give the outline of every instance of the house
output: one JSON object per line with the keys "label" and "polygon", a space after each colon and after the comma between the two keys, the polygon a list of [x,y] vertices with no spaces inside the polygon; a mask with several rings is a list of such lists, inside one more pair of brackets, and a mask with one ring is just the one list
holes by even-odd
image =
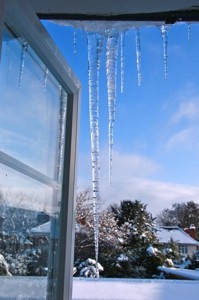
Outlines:
{"label": "house", "polygon": [[179,250],[182,255],[191,255],[195,252],[196,252],[199,246],[199,242],[193,238],[182,229],[177,226],[159,226],[157,230],[157,235],[161,243],[165,244],[165,248],[171,240],[172,240],[179,245]]}

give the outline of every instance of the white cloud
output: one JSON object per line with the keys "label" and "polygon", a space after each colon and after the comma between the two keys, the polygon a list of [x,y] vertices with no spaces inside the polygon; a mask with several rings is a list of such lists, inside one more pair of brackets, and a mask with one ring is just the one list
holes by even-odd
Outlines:
{"label": "white cloud", "polygon": [[167,142],[165,146],[165,147],[167,150],[171,150],[177,147],[189,148],[194,146],[194,142],[198,136],[198,134],[195,129],[194,127],[189,127],[187,128],[182,130],[172,135]]}
{"label": "white cloud", "polygon": [[199,116],[199,97],[197,97],[195,98],[185,102],[184,101],[180,103],[180,105],[178,109],[173,115],[171,119],[172,122],[177,123],[181,121],[183,119],[193,120],[194,118]]}
{"label": "white cloud", "polygon": [[[199,189],[197,186],[185,185],[174,183],[161,181],[150,179],[150,176],[161,170],[161,167],[151,160],[145,157],[138,155],[115,153],[113,163],[113,170],[112,187],[108,187],[108,164],[104,151],[101,160],[101,172],[100,176],[101,196],[105,206],[115,203],[119,203],[121,200],[128,199],[134,200],[139,199],[144,203],[148,204],[148,209],[154,216],[163,209],[169,207],[174,203],[179,202],[185,202],[191,200],[198,201]],[[80,190],[92,185],[90,156],[80,158],[78,186]]]}
{"label": "white cloud", "polygon": [[[163,182],[145,178],[161,169],[159,165],[147,158],[139,155],[131,154],[121,154],[118,152],[114,153],[112,187],[109,187],[108,182],[108,164],[107,157],[104,151],[101,157],[101,168],[100,177],[101,195],[102,199],[106,205],[120,201],[124,199],[139,199],[149,205],[149,210],[154,214],[159,212],[159,211],[175,202],[184,200],[185,201],[192,199],[196,199],[199,191],[199,188],[187,187],[180,185]],[[80,157],[78,187],[81,189],[92,185],[90,156]]]}
{"label": "white cloud", "polygon": [[198,201],[199,187],[193,186],[183,185],[166,182],[135,177],[131,177],[127,180],[123,181],[122,178],[118,181],[114,182],[112,187],[110,188],[102,186],[102,196],[105,201],[107,205],[113,203],[117,203],[124,199],[129,199],[133,200],[138,199],[147,204],[148,204],[148,209],[154,216],[158,213],[163,209],[169,207],[174,203],[179,202],[185,202],[191,200]]}
{"label": "white cloud", "polygon": [[198,147],[199,139],[199,134],[198,130],[199,122],[199,97],[198,92],[191,87],[187,87],[184,91],[181,91],[176,97],[177,107],[175,103],[175,109],[172,113],[168,121],[167,126],[167,132],[165,132],[167,135],[167,140],[165,143],[163,148],[167,150],[181,149],[182,146],[184,150],[185,149],[190,149],[190,147],[193,149]]}
{"label": "white cloud", "polygon": [[[198,202],[199,187],[195,186],[183,185],[160,181],[137,177],[132,176],[128,178],[123,178],[122,173],[119,180],[113,180],[112,187],[108,187],[108,180],[106,183],[103,176],[101,179],[101,197],[105,206],[109,206],[109,205],[114,203],[118,203],[122,200],[127,199],[135,200],[136,199],[141,200],[143,203],[148,204],[148,209],[154,216],[158,213],[165,208],[171,207],[172,203],[179,203],[186,202],[192,200]],[[81,179],[82,186],[79,181],[79,188],[84,188],[87,186],[91,186],[91,182],[84,180],[84,185]]]}
{"label": "white cloud", "polygon": [[[120,177],[128,179],[130,175],[131,176],[140,176],[140,177],[153,175],[161,169],[161,166],[152,160],[148,158],[141,155],[135,154],[127,154],[114,151],[113,156],[113,180],[117,180],[121,178]],[[90,156],[79,156],[79,175],[83,177],[90,177],[91,169],[91,163]],[[108,154],[105,150],[100,153],[100,163],[101,175],[104,180],[108,182]]]}
{"label": "white cloud", "polygon": [[[130,175],[142,176],[151,175],[157,172],[160,168],[160,166],[149,158],[136,154],[128,154],[116,152],[114,152],[114,166],[113,166],[115,174],[114,179],[118,179],[118,175],[122,174],[123,176],[127,177]],[[102,163],[104,164],[107,162],[105,161]]]}

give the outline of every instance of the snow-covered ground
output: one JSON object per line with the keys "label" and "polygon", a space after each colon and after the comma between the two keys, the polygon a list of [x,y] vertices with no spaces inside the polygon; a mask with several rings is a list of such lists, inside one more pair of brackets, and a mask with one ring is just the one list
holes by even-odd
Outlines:
{"label": "snow-covered ground", "polygon": [[98,280],[90,279],[81,279],[75,278],[73,288],[73,300],[87,300],[85,299],[94,300],[160,300],[198,300],[199,294],[199,281],[171,280],[152,280],[142,279],[144,280],[136,279],[102,279]]}
{"label": "snow-covered ground", "polygon": [[[74,278],[73,291],[73,300],[198,300],[199,290],[199,281],[171,280],[163,280],[115,279],[84,279]],[[47,282],[45,277],[8,277],[0,276],[0,300],[14,300],[16,299],[25,300],[29,299],[34,300],[42,300],[46,299],[46,284]]]}

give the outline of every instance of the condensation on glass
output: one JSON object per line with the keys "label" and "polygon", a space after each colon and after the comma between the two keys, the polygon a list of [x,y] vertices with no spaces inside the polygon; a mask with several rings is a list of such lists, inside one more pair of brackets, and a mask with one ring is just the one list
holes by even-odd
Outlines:
{"label": "condensation on glass", "polygon": [[2,54],[0,70],[0,180],[0,267],[1,282],[0,296],[6,299],[31,299],[35,298],[42,299],[53,299],[53,294],[56,288],[56,271],[59,236],[59,221],[62,181],[62,171],[67,103],[67,94],[57,81],[24,39],[14,34],[9,28],[5,26],[3,37]]}

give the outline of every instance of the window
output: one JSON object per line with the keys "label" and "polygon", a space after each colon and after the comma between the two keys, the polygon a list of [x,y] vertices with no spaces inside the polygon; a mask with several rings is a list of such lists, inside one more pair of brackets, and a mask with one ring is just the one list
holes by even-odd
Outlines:
{"label": "window", "polygon": [[6,6],[5,23],[3,30],[2,52],[0,70],[0,90],[1,96],[0,103],[1,107],[0,134],[0,229],[1,259],[4,266],[3,275],[13,275],[0,278],[3,289],[0,296],[6,299],[22,297],[26,299],[36,297],[43,299],[70,299],[73,261],[73,253],[71,245],[73,244],[73,225],[76,153],[76,141],[78,114],[79,83],[53,43],[34,13],[21,6],[14,1],[8,1]]}
{"label": "window", "polygon": [[183,255],[187,255],[188,251],[188,246],[184,244],[180,244],[182,245],[179,245],[179,252]]}

